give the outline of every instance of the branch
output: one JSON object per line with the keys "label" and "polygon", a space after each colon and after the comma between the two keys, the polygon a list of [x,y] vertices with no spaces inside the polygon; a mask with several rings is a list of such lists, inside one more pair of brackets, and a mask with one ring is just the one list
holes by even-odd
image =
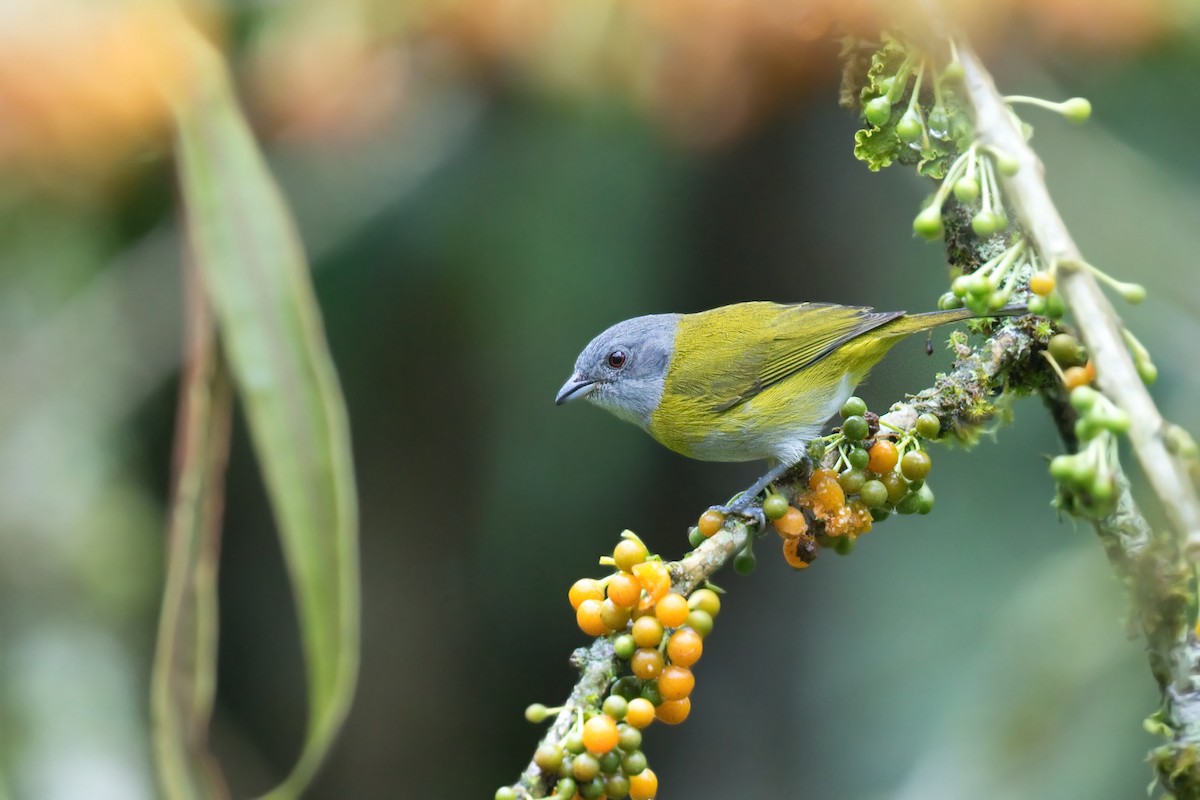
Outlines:
{"label": "branch", "polygon": [[[1120,322],[1067,229],[1045,186],[1043,165],[1028,144],[990,76],[970,47],[961,41],[956,44],[964,73],[964,93],[973,112],[978,140],[1017,160],[1018,172],[1002,179],[1008,200],[1046,261],[1058,265],[1059,287],[1097,369],[1097,380],[1106,395],[1131,418],[1129,437],[1152,491],[1176,535],[1156,535],[1137,507],[1124,474],[1116,469],[1117,503],[1114,513],[1092,522],[1111,562],[1131,590],[1135,619],[1146,638],[1152,671],[1163,693],[1163,707],[1146,725],[1169,740],[1151,754],[1163,785],[1179,797],[1200,797],[1200,692],[1196,691],[1200,668],[1200,644],[1189,623],[1195,587],[1192,564],[1200,553],[1200,507],[1184,463],[1169,450],[1164,437],[1167,427],[1143,383],[1124,342]],[[1067,446],[1075,446],[1074,414],[1061,387],[1046,392],[1047,401]]]}
{"label": "branch", "polygon": [[985,145],[992,146],[1017,160],[1021,168],[1013,175],[1002,178],[1007,198],[1046,261],[1059,265],[1059,289],[1071,311],[1097,368],[1097,380],[1106,395],[1132,418],[1129,438],[1150,486],[1177,535],[1184,541],[1188,560],[1200,558],[1200,506],[1183,461],[1168,450],[1164,436],[1166,425],[1137,371],[1123,339],[1119,319],[1084,260],[1050,196],[1044,180],[1044,167],[1018,127],[988,72],[965,41],[956,43],[965,76],[965,95],[974,113],[977,138]]}

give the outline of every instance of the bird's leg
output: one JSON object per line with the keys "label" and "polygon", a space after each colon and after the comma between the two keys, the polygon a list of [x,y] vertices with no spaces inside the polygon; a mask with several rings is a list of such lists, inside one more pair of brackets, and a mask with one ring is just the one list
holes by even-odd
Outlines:
{"label": "bird's leg", "polygon": [[713,506],[711,510],[716,510],[726,515],[734,514],[752,517],[758,522],[760,530],[764,525],[764,521],[761,509],[756,509],[748,514],[747,510],[757,498],[765,489],[798,464],[809,463],[807,455],[798,462],[792,463],[782,462],[775,465],[730,504],[722,506]]}

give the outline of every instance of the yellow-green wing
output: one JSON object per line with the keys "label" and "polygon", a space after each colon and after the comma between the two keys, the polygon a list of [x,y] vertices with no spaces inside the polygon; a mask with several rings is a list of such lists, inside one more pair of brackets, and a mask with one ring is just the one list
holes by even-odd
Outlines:
{"label": "yellow-green wing", "polygon": [[822,359],[846,342],[902,316],[905,312],[875,312],[871,308],[809,303],[793,305],[766,303],[748,303],[744,313],[754,314],[754,318],[743,318],[741,322],[747,335],[742,351],[744,355],[737,367],[723,375],[713,377],[714,411],[725,411],[747,401],[763,391]]}

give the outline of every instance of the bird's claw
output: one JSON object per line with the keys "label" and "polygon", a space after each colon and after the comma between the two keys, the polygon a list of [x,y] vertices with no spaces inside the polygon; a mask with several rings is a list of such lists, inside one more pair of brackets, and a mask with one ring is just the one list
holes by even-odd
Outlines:
{"label": "bird's claw", "polygon": [[749,498],[744,496],[727,505],[712,505],[709,510],[716,511],[727,517],[732,516],[742,517],[754,524],[759,531],[765,530],[766,522],[765,516],[760,505],[752,505]]}

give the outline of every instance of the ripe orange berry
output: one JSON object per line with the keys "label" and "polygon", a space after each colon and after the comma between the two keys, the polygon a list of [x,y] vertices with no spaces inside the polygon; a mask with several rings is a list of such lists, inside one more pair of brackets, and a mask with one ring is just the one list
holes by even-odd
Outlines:
{"label": "ripe orange berry", "polygon": [[624,539],[614,547],[613,558],[618,568],[627,572],[631,571],[633,566],[644,561],[648,554],[646,547],[641,542],[631,539]]}
{"label": "ripe orange berry", "polygon": [[656,707],[655,712],[656,719],[666,724],[673,725],[681,723],[686,720],[690,713],[691,705],[690,698],[686,697],[678,700],[666,701]]}
{"label": "ripe orange berry", "polygon": [[800,509],[790,505],[784,516],[774,521],[774,526],[778,534],[786,538],[798,536],[807,531],[807,523]]}
{"label": "ripe orange berry", "polygon": [[577,610],[583,601],[589,599],[594,599],[598,601],[603,599],[603,592],[599,583],[595,580],[587,578],[583,578],[576,581],[571,587],[569,591],[569,600],[573,608]]}
{"label": "ripe orange berry", "polygon": [[664,627],[675,628],[682,626],[686,621],[689,610],[687,600],[680,594],[671,591],[656,604],[656,616]]}
{"label": "ripe orange berry", "polygon": [[714,509],[706,510],[699,518],[698,525],[701,534],[707,538],[713,536],[723,527],[725,520],[724,514]]}
{"label": "ripe orange berry", "polygon": [[617,605],[626,608],[631,608],[636,605],[641,595],[641,585],[634,576],[627,572],[619,572],[611,578],[607,586],[607,598]]}
{"label": "ripe orange berry", "polygon": [[629,701],[625,718],[625,722],[635,728],[642,729],[650,725],[655,720],[655,707],[648,699],[637,697]]}
{"label": "ripe orange berry", "polygon": [[648,615],[636,619],[633,624],[632,633],[635,642],[639,647],[656,648],[661,641],[664,631],[663,625],[657,617]]}
{"label": "ripe orange berry", "polygon": [[691,670],[683,666],[673,664],[664,668],[658,679],[658,685],[659,691],[665,701],[674,701],[683,699],[689,696],[695,685],[695,678]]}
{"label": "ripe orange berry", "polygon": [[898,450],[895,444],[886,440],[879,440],[868,450],[869,458],[868,469],[877,474],[882,475],[894,470],[899,458]]}
{"label": "ripe orange berry", "polygon": [[616,722],[606,714],[600,714],[587,720],[584,725],[582,736],[585,747],[594,754],[602,755],[611,751],[618,745],[618,731]]}
{"label": "ripe orange berry", "polygon": [[1066,369],[1063,374],[1064,386],[1069,390],[1089,384],[1094,376],[1094,369],[1092,377],[1088,375],[1087,367],[1073,366]]}
{"label": "ripe orange berry", "polygon": [[600,636],[609,632],[602,618],[602,603],[596,599],[589,598],[583,601],[576,611],[577,624],[583,632],[591,636]]}
{"label": "ripe orange berry", "polygon": [[1030,291],[1036,295],[1043,297],[1050,295],[1055,290],[1056,282],[1053,274],[1043,271],[1038,271],[1032,275],[1029,283]]}
{"label": "ripe orange berry", "polygon": [[1097,376],[1096,373],[1096,368],[1093,361],[1089,359],[1085,364],[1084,369],[1089,383],[1094,382]]}
{"label": "ripe orange berry", "polygon": [[696,631],[689,628],[682,628],[674,632],[668,640],[667,649],[667,655],[672,663],[684,667],[689,667],[698,661],[701,656],[703,649],[702,638]]}
{"label": "ripe orange berry", "polygon": [[640,648],[634,654],[630,661],[631,670],[635,676],[644,680],[651,680],[658,677],[663,670],[664,662],[662,655],[656,648]]}
{"label": "ripe orange berry", "polygon": [[645,608],[653,608],[661,598],[665,596],[670,589],[671,581],[667,566],[660,561],[647,561],[634,566],[632,571],[647,595],[638,606]]}
{"label": "ripe orange berry", "polygon": [[650,767],[635,775],[629,777],[629,797],[633,800],[653,800],[657,793],[658,785],[658,779]]}
{"label": "ripe orange berry", "polygon": [[830,509],[840,508],[845,503],[845,494],[840,485],[837,472],[827,469],[818,469],[811,475],[809,482],[809,488],[812,493],[815,503]]}

